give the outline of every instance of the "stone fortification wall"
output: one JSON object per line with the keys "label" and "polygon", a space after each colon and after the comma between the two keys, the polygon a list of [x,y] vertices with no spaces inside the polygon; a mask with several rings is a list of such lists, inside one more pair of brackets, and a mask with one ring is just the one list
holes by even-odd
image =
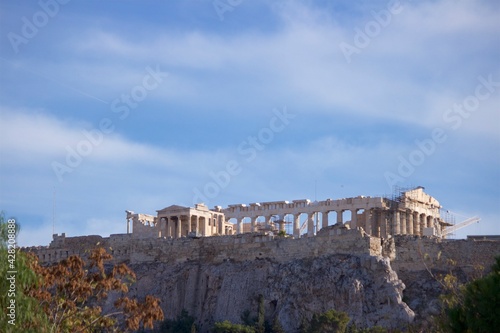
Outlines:
{"label": "stone fortification wall", "polygon": [[98,235],[90,235],[82,237],[66,237],[65,233],[60,235],[54,234],[53,237],[53,241],[50,243],[49,248],[53,248],[57,249],[64,248],[69,248],[73,250],[85,250],[99,242],[103,241],[103,237]]}
{"label": "stone fortification wall", "polygon": [[67,237],[64,233],[60,235],[54,234],[53,239],[49,246],[40,246],[23,248],[24,251],[35,253],[38,256],[40,263],[51,263],[56,262],[73,255],[78,255],[82,257],[86,257],[90,249],[99,246],[107,247],[107,239],[97,235],[93,235],[76,237]]}
{"label": "stone fortification wall", "polygon": [[484,240],[479,241],[469,240],[449,240],[432,237],[419,237],[407,235],[399,235],[384,241],[383,246],[383,252],[385,256],[391,256],[391,266],[405,285],[404,300],[416,314],[416,320],[424,324],[431,318],[441,312],[439,297],[445,291],[440,281],[444,275],[451,273],[459,279],[460,283],[464,283],[488,273],[495,261],[495,257],[500,255],[500,241]]}
{"label": "stone fortification wall", "polygon": [[113,256],[116,262],[140,263],[145,262],[157,262],[178,263],[197,260],[208,262],[239,261],[269,258],[281,262],[301,258],[315,257],[327,254],[361,254],[380,255],[390,258],[391,264],[396,271],[420,271],[437,267],[444,270],[457,265],[465,269],[473,270],[479,265],[488,268],[493,264],[495,256],[500,255],[500,242],[488,240],[449,240],[432,237],[424,237],[408,235],[401,235],[382,240],[380,238],[367,236],[361,229],[350,230],[345,228],[329,227],[319,232],[317,236],[296,239],[250,233],[228,236],[205,237],[194,239],[189,238],[173,239],[158,238],[144,239],[134,239],[131,234],[118,234],[105,238],[98,236],[69,237],[54,235],[54,239],[48,247],[36,247],[24,249],[37,254],[41,263],[52,263],[72,255],[87,256],[89,250],[97,246],[106,248]]}
{"label": "stone fortification wall", "polygon": [[[433,237],[420,237],[408,235],[402,235],[393,237],[395,251],[391,266],[397,271],[405,270],[408,271],[417,271],[426,270],[426,268],[439,268],[445,270],[457,265],[465,269],[469,268],[472,270],[476,268],[480,265],[487,269],[494,263],[494,258],[500,255],[500,242],[489,240],[450,240]],[[388,256],[391,254],[387,253],[384,255]]]}
{"label": "stone fortification wall", "polygon": [[180,262],[196,260],[207,262],[242,261],[269,258],[279,262],[284,262],[299,258],[315,257],[326,254],[360,254],[381,255],[380,240],[366,236],[357,230],[347,230],[341,236],[333,235],[318,236],[313,238],[305,238],[297,239],[276,237],[250,233],[233,236],[227,236],[209,237],[197,239],[165,240],[141,240],[134,243],[131,249],[130,261],[134,263],[158,261],[159,262]]}
{"label": "stone fortification wall", "polygon": [[381,255],[382,251],[380,239],[368,236],[361,230],[348,230],[344,228],[340,230],[326,230],[316,237],[296,239],[250,233],[231,236],[224,236],[204,237],[196,239],[187,238],[175,239],[156,238],[152,239],[135,239],[129,234],[112,235],[108,238],[91,236],[73,237],[65,237],[59,236],[47,247],[30,248],[26,249],[37,254],[41,263],[52,263],[74,254],[86,257],[90,249],[99,246],[106,248],[113,256],[116,262],[140,263],[145,262],[161,262],[176,263],[197,260],[208,262],[241,261],[268,258],[281,262],[299,258],[315,257],[326,254],[358,254]]}

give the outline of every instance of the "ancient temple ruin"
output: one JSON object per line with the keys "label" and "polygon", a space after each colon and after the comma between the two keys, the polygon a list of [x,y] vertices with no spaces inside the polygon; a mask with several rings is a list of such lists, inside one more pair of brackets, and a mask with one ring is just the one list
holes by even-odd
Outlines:
{"label": "ancient temple ruin", "polygon": [[440,216],[441,206],[437,200],[424,192],[423,186],[401,191],[395,197],[369,197],[361,196],[334,200],[312,201],[307,199],[288,201],[279,201],[245,204],[234,204],[224,208],[217,206],[211,210],[203,204],[196,204],[194,208],[174,205],[157,211],[157,216],[127,212],[127,232],[136,238],[166,237],[173,238],[241,234],[247,232],[285,232],[297,238],[305,236],[312,237],[323,228],[334,225],[351,229],[361,228],[371,236],[386,238],[390,235],[402,235],[445,236],[444,229],[452,225]]}
{"label": "ancient temple ruin", "polygon": [[233,234],[233,224],[225,220],[221,207],[215,207],[214,210],[209,210],[207,206],[201,203],[196,204],[194,208],[176,205],[172,205],[157,211],[157,216],[142,214],[137,214],[131,211],[126,211],[127,227],[127,234],[132,233],[133,237],[138,238],[152,238],[157,237],[178,238],[190,236],[195,237],[221,235],[229,235]]}

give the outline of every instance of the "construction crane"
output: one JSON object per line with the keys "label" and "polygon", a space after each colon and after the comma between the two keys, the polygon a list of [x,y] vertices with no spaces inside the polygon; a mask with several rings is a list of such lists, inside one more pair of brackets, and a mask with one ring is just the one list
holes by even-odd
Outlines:
{"label": "construction crane", "polygon": [[453,233],[458,230],[462,228],[466,227],[472,224],[476,223],[480,221],[480,218],[476,216],[465,220],[462,222],[446,228],[442,230],[442,237],[444,237],[449,234]]}
{"label": "construction crane", "polygon": [[[299,234],[302,234],[303,230],[304,231],[308,224],[308,220],[306,217],[306,219],[302,224],[300,228]],[[317,213],[313,213],[314,215],[313,220],[316,222],[313,224],[317,225],[318,221],[318,215]]]}

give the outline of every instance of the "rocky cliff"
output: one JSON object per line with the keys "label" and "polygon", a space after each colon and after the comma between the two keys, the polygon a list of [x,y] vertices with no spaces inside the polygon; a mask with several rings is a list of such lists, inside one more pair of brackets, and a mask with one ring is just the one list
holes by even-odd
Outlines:
{"label": "rocky cliff", "polygon": [[319,313],[332,309],[347,312],[358,327],[373,326],[396,327],[403,328],[414,319],[414,313],[402,300],[402,292],[404,286],[390,266],[388,259],[379,256],[361,255],[342,255],[338,254],[280,262],[269,259],[259,259],[235,262],[230,260],[219,263],[206,263],[195,261],[174,264],[164,263],[152,263],[132,264],[131,268],[137,273],[137,282],[130,291],[140,297],[150,294],[160,297],[162,301],[162,307],[167,318],[175,318],[183,308],[197,319],[203,333],[216,321],[227,320],[240,323],[243,311],[249,310],[252,317],[257,315],[259,293],[264,295],[267,319],[271,320],[277,316],[286,332],[296,332],[303,319],[310,319],[314,313]]}
{"label": "rocky cliff", "polygon": [[[337,225],[321,229],[316,236],[296,239],[250,233],[231,236],[171,239],[158,238],[146,239],[133,239],[130,234],[111,235],[108,239],[98,236],[67,237],[56,235],[50,246],[23,249],[35,253],[42,264],[50,264],[72,255],[87,256],[91,248],[98,246],[109,249],[114,258],[113,263],[126,262],[138,274],[138,282],[131,287],[136,296],[150,294],[160,297],[167,318],[174,318],[184,309],[197,318],[204,332],[216,321],[227,319],[238,323],[242,313],[247,310],[252,312],[251,317],[256,316],[259,294],[263,295],[266,302],[266,314],[271,321],[276,315],[288,332],[294,332],[303,319],[310,319],[313,314],[333,309],[347,312],[358,326],[404,327],[414,318],[419,325],[440,312],[438,297],[444,290],[436,278],[451,272],[464,283],[478,276],[477,272],[489,268],[500,253],[500,242],[491,240],[451,240],[410,235],[400,235],[383,239],[369,236],[361,229],[348,229]],[[404,285],[399,279],[405,283],[404,299],[411,309],[401,302]]]}

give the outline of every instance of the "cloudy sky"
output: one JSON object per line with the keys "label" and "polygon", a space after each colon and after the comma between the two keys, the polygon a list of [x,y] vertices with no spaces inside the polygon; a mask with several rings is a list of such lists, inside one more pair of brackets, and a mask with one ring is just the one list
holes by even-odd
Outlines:
{"label": "cloudy sky", "polygon": [[22,226],[19,245],[48,245],[53,231],[70,235],[125,233],[125,209],[151,214],[171,204],[188,205],[202,201],[210,206],[278,200],[341,198],[360,195],[391,195],[395,186],[422,186],[460,221],[478,214],[483,221],[458,232],[457,237],[473,234],[500,234],[500,208],[500,3],[496,1],[326,1],[202,0],[170,1],[94,1],[64,0],[18,1],[0,0],[0,207],[7,217],[15,217]]}

